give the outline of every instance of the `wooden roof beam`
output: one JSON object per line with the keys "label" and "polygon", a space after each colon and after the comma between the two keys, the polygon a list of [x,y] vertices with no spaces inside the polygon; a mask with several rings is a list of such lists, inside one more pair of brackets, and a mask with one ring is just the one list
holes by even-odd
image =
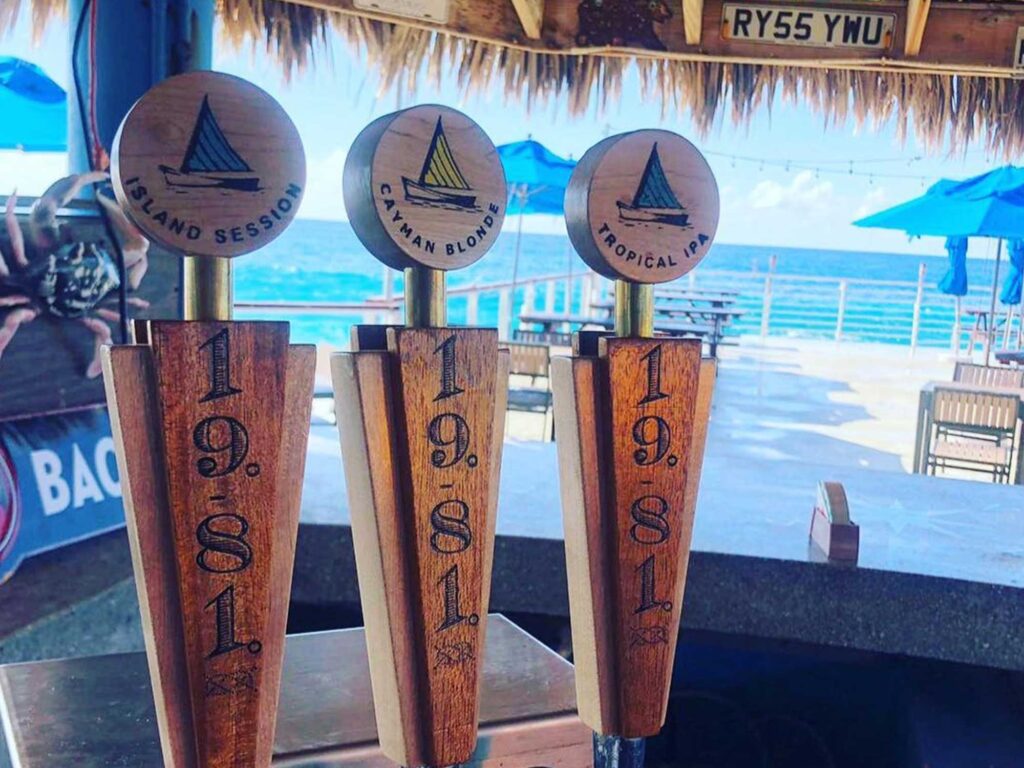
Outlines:
{"label": "wooden roof beam", "polygon": [[[458,37],[539,53],[592,53],[598,56],[637,56],[660,60],[766,64],[776,66],[871,71],[897,71],[1007,78],[1021,75],[1015,67],[1018,28],[1024,27],[1024,2],[951,2],[947,0],[886,0],[807,3],[791,0],[789,6],[760,0],[681,0],[685,23],[677,22],[680,5],[674,5],[672,22],[653,25],[658,45],[634,33],[614,47],[607,35],[596,43],[580,36],[579,0],[518,0],[486,3],[479,0],[401,0],[375,0],[369,10],[361,0],[285,0],[292,3],[433,31],[443,31]],[[809,13],[830,13],[852,18],[851,28],[858,28],[856,17],[887,17],[891,35],[879,46],[840,44],[829,45],[778,39],[774,34],[780,12],[792,13],[794,4]],[[726,4],[774,13],[762,35],[756,19],[744,25],[745,37],[723,24]],[[433,6],[446,3],[450,13],[446,24],[432,18],[399,16],[394,8]],[[703,7],[703,28],[697,36],[689,25],[700,18],[694,8]],[[789,29],[793,39],[797,30],[791,17],[777,29]],[[543,37],[529,37],[530,31]]]}
{"label": "wooden roof beam", "polygon": [[545,0],[512,0],[512,4],[523,28],[525,35],[531,39],[540,39],[544,15]]}
{"label": "wooden roof beam", "polygon": [[695,46],[700,45],[701,40],[704,0],[683,0],[683,18],[686,44]]}
{"label": "wooden roof beam", "polygon": [[915,57],[919,55],[926,25],[931,5],[931,0],[908,0],[906,29],[904,51],[906,56]]}

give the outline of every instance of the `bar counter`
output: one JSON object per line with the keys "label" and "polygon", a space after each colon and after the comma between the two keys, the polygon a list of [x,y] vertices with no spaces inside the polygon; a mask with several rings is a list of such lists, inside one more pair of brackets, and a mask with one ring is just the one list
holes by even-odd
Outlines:
{"label": "bar counter", "polygon": [[[683,615],[684,630],[951,661],[1011,670],[1024,670],[1024,498],[1020,487],[774,460],[739,459],[709,449],[704,466]],[[115,652],[142,648],[126,535],[120,531],[29,560],[0,591],[0,662]],[[491,611],[567,617],[568,607],[555,444],[507,442],[504,451]],[[333,426],[314,426],[310,439],[292,601],[309,608],[359,605],[342,467]],[[860,565],[851,567],[811,562],[806,541],[818,482],[831,479],[845,484],[852,519],[861,529]]]}
{"label": "bar counter", "polygon": [[[919,657],[1024,671],[1024,494],[1019,487],[960,480],[773,460],[740,460],[709,450],[704,463],[683,614],[684,629]],[[555,444],[507,441],[504,451],[491,610],[568,616],[568,607]],[[333,428],[315,427],[310,444],[292,599],[315,605],[358,599],[341,467]],[[849,567],[810,561],[807,536],[818,482],[831,479],[845,484],[852,519],[861,529],[859,566]]]}

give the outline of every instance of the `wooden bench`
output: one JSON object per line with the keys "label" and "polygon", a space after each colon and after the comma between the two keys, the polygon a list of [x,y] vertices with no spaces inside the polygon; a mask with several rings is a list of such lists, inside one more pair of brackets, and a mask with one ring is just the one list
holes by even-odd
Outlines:
{"label": "wooden bench", "polygon": [[[531,344],[514,342],[507,345],[510,351],[510,376],[530,377],[531,386],[527,387],[509,386],[507,407],[507,411],[538,413],[544,415],[543,437],[548,433],[547,427],[548,415],[551,411],[553,399],[550,383],[550,347],[545,344]],[[543,381],[543,387],[537,387],[538,378]],[[553,438],[553,417],[552,419],[552,440]]]}
{"label": "wooden bench", "polygon": [[932,433],[929,440],[926,462],[929,475],[948,468],[990,474],[995,482],[1011,483],[1014,445],[1020,407],[1019,396],[1009,393],[975,392],[959,389],[936,387],[932,399]]}

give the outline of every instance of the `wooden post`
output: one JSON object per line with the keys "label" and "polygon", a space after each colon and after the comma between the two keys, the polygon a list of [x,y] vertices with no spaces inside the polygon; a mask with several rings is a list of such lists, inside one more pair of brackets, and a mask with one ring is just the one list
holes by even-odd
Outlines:
{"label": "wooden post", "polygon": [[406,328],[355,327],[351,352],[334,355],[332,367],[379,738],[384,754],[402,766],[447,766],[468,761],[474,753],[477,729],[479,674],[488,604],[508,372],[508,351],[499,351],[497,330],[445,326],[444,274],[474,263],[492,246],[504,220],[506,195],[504,174],[494,145],[471,119],[445,106],[420,106],[391,114],[370,124],[353,143],[343,173],[345,204],[353,230],[371,253],[386,264],[414,273],[429,272],[432,280],[406,281],[406,302],[425,309],[408,315]]}
{"label": "wooden post", "polygon": [[510,339],[510,332],[513,319],[513,311],[512,307],[514,300],[514,296],[509,288],[501,288],[499,291],[499,299],[497,327],[500,339],[505,340]]}
{"label": "wooden post", "polygon": [[471,327],[476,326],[479,322],[479,290],[473,289],[467,296],[467,311],[466,324]]}
{"label": "wooden post", "polygon": [[685,39],[687,45],[697,46],[700,45],[703,22],[703,10],[704,4],[703,0],[683,0],[683,16]]}
{"label": "wooden post", "polygon": [[[520,314],[529,313],[533,312],[536,299],[536,283],[530,282],[526,284],[524,291],[524,298],[522,308]],[[514,319],[518,320],[518,316]]]}
{"label": "wooden post", "polygon": [[834,338],[837,343],[841,342],[842,338],[847,298],[848,283],[846,279],[842,279],[839,283],[839,293],[836,325],[834,334]]}
{"label": "wooden post", "polygon": [[924,284],[926,272],[926,264],[922,261],[919,266],[917,285],[915,299],[914,303],[910,344],[910,356],[914,357],[918,343],[921,311],[923,299]]}
{"label": "wooden post", "polygon": [[[664,723],[678,631],[692,526],[714,375],[714,361],[702,361],[700,341],[651,337],[652,284],[677,279],[697,265],[709,249],[718,223],[718,190],[706,161],[688,141],[667,131],[645,130],[606,139],[583,155],[569,182],[565,207],[569,236],[582,259],[598,273],[617,280],[617,334],[582,332],[574,337],[574,357],[554,359],[552,366],[578,705],[581,718],[599,735],[595,742],[595,763],[600,766],[637,765],[642,759],[642,738],[656,734]],[[653,197],[657,204],[649,207],[621,202]]]}
{"label": "wooden post", "polygon": [[556,303],[556,295],[557,281],[552,279],[551,279],[546,282],[545,291],[545,303],[544,310],[546,314],[554,314]]}
{"label": "wooden post", "polygon": [[907,9],[907,16],[904,45],[904,52],[907,57],[917,57],[920,52],[932,0],[908,0]]}
{"label": "wooden post", "polygon": [[762,308],[761,328],[760,333],[763,340],[769,335],[771,309],[773,296],[773,277],[777,264],[777,254],[771,254],[768,272],[765,278]]}
{"label": "wooden post", "polygon": [[168,79],[146,93],[124,119],[112,151],[113,187],[119,203],[148,238],[186,256],[185,321],[153,320],[135,327],[139,344],[105,349],[104,375],[125,498],[126,516],[165,767],[270,766],[312,396],[315,348],[290,345],[287,322],[231,322],[230,258],[261,247],[281,233],[297,211],[305,182],[304,152],[296,129],[279,105],[259,88],[232,76],[199,72]]}

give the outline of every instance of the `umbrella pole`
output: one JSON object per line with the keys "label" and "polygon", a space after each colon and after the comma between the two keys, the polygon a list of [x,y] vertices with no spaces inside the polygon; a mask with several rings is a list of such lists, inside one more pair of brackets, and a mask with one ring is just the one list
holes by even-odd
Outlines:
{"label": "umbrella pole", "polygon": [[520,256],[522,229],[524,213],[523,208],[526,201],[526,196],[524,191],[517,191],[516,195],[519,200],[520,208],[518,219],[515,251],[513,263],[513,268],[511,286],[510,312],[512,322],[518,317],[515,310],[516,306],[516,294],[518,271],[518,267]]}
{"label": "umbrella pole", "polygon": [[[573,263],[573,251],[566,243],[566,252],[568,259],[567,296],[565,306],[565,312],[566,316],[572,315],[572,303],[574,286]],[[582,315],[584,297],[581,296],[581,313]]]}
{"label": "umbrella pole", "polygon": [[955,357],[959,357],[961,344],[962,327],[961,326],[962,302],[962,297],[954,296],[955,305],[954,310],[955,313],[952,345],[954,351]]}
{"label": "umbrella pole", "polygon": [[992,291],[990,304],[989,321],[985,357],[985,367],[989,365],[991,357],[992,347],[995,337],[996,316],[995,315],[996,299],[998,287],[999,271],[1003,241],[1001,237],[997,242],[997,249]]}

